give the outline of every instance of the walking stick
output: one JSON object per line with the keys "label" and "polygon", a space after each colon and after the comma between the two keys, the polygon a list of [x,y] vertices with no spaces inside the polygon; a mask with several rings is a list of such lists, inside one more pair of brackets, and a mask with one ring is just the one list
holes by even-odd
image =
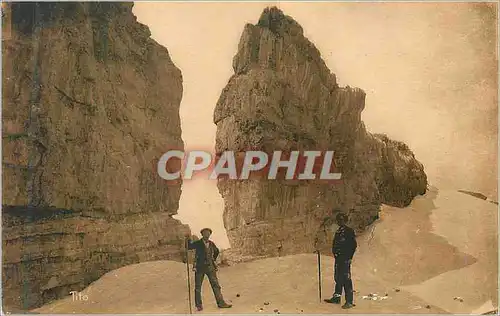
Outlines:
{"label": "walking stick", "polygon": [[192,314],[192,310],[191,293],[190,277],[189,266],[189,255],[188,240],[187,238],[185,243],[186,251],[186,263],[187,279],[188,295],[189,309],[189,313]]}
{"label": "walking stick", "polygon": [[319,301],[322,302],[322,294],[321,277],[321,259],[320,252],[321,251],[317,250],[318,268],[318,283],[319,297]]}

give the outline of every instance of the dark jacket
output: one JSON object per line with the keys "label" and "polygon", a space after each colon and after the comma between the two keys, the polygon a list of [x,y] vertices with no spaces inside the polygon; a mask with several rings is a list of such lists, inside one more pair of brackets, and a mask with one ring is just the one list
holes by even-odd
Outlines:
{"label": "dark jacket", "polygon": [[210,239],[208,242],[213,254],[212,262],[206,262],[206,247],[202,239],[200,239],[194,242],[190,240],[188,242],[188,250],[195,250],[195,259],[196,257],[195,267],[198,268],[207,267],[211,265],[215,268],[216,266],[215,262],[219,254],[219,250],[214,243]]}
{"label": "dark jacket", "polygon": [[357,247],[357,243],[355,237],[355,233],[353,229],[347,226],[341,226],[336,232],[334,238],[332,248],[332,252],[337,259],[343,259],[348,260],[352,259]]}

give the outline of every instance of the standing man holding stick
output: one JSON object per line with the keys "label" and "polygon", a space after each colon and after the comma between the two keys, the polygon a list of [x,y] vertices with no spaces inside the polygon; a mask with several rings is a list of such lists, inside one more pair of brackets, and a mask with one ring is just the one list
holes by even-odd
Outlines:
{"label": "standing man holding stick", "polygon": [[189,250],[194,249],[196,259],[194,264],[195,268],[195,304],[199,312],[203,310],[201,291],[204,278],[207,275],[219,308],[230,308],[233,306],[226,303],[223,298],[217,276],[217,271],[216,260],[219,254],[219,250],[213,242],[209,239],[212,232],[211,228],[205,228],[200,231],[202,235],[202,239],[192,242],[189,235],[186,236],[187,244]]}
{"label": "standing man holding stick", "polygon": [[326,302],[340,305],[342,293],[344,289],[346,299],[346,303],[341,307],[344,309],[348,309],[354,307],[353,300],[353,286],[351,276],[351,262],[357,247],[357,243],[355,237],[355,233],[353,229],[347,226],[348,216],[342,212],[336,215],[336,221],[339,227],[334,237],[332,250],[335,260],[334,276],[335,284],[335,291],[332,298],[324,300]]}

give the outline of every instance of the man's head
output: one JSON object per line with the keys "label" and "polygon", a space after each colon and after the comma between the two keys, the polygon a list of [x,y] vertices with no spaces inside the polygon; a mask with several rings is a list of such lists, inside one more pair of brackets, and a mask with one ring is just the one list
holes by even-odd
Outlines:
{"label": "man's head", "polygon": [[348,217],[347,214],[343,213],[338,213],[336,216],[336,221],[339,226],[344,226],[346,225],[348,221]]}
{"label": "man's head", "polygon": [[204,240],[208,240],[212,233],[212,230],[209,228],[203,228],[200,232]]}

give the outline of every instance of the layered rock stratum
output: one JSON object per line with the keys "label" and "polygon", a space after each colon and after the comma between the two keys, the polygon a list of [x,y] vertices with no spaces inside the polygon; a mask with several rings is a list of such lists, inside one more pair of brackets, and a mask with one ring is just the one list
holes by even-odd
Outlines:
{"label": "layered rock stratum", "polygon": [[180,70],[174,65],[167,50],[151,39],[149,29],[138,22],[132,12],[133,3],[12,3],[4,6],[2,115],[3,121],[3,198],[2,202],[3,276],[3,303],[6,310],[27,309],[79,290],[109,271],[125,265],[142,261],[164,259],[181,260],[182,236],[190,229],[171,217],[177,212],[181,189],[180,184],[166,186],[156,174],[156,161],[168,148],[182,148],[179,108],[182,95],[182,78]]}
{"label": "layered rock stratum", "polygon": [[217,185],[225,203],[224,222],[234,255],[245,256],[273,256],[312,251],[316,248],[330,248],[331,234],[325,231],[332,218],[332,209],[337,207],[350,214],[350,224],[360,232],[377,218],[381,204],[401,207],[409,205],[413,198],[426,192],[427,178],[423,167],[406,144],[393,140],[382,134],[370,134],[360,118],[365,105],[365,92],[359,88],[339,87],[335,74],[331,73],[316,47],[304,35],[303,29],[295,20],[274,7],[265,9],[256,25],[246,24],[233,63],[234,74],[222,92],[214,112],[214,122],[217,126],[216,153],[228,150],[243,152],[249,149],[270,152],[277,150],[335,150],[335,166],[342,174],[342,182],[335,184],[317,183],[313,181],[292,183],[282,180],[255,179],[242,181],[220,179]]}

